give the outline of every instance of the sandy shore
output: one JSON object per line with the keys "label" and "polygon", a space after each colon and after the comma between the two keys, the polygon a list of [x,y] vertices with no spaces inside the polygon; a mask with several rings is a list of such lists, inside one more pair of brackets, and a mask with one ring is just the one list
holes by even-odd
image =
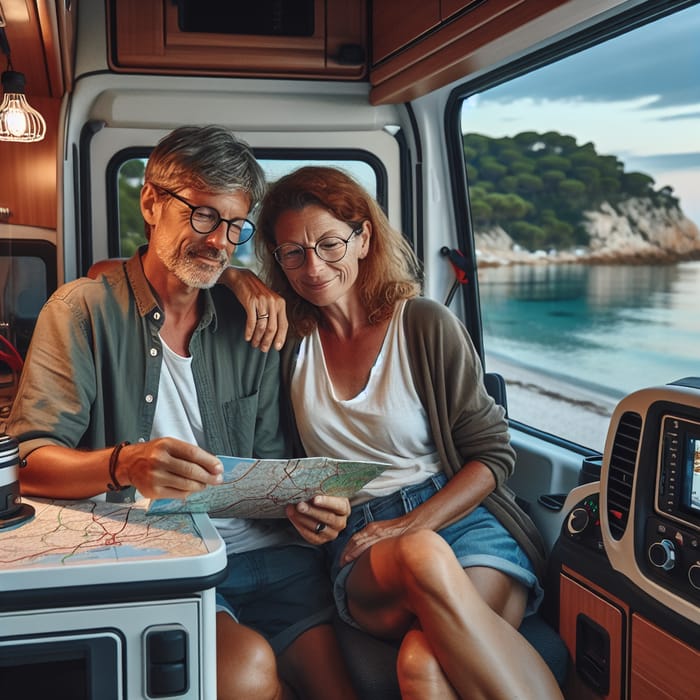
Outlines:
{"label": "sandy shore", "polygon": [[619,399],[604,394],[592,388],[578,385],[559,377],[547,375],[531,368],[521,366],[497,355],[487,355],[485,366],[486,371],[499,373],[506,379],[508,411],[511,418],[555,434],[596,450],[603,451],[610,417]]}

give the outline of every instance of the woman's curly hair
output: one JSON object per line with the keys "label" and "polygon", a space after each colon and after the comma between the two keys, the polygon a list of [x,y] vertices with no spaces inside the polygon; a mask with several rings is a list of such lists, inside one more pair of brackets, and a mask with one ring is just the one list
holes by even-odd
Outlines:
{"label": "woman's curly hair", "polygon": [[320,315],[319,309],[298,295],[288,281],[283,269],[276,262],[272,252],[278,246],[275,236],[276,223],[283,212],[290,210],[299,210],[311,205],[320,206],[338,220],[351,224],[368,221],[371,225],[368,254],[359,261],[358,285],[362,303],[367,311],[369,323],[376,323],[390,316],[397,301],[416,296],[421,292],[422,273],[420,264],[407,240],[389,224],[388,218],[374,198],[348,174],[337,168],[317,166],[306,166],[286,175],[270,186],[263,200],[257,222],[256,253],[262,265],[261,274],[270,287],[285,299],[289,321],[294,332],[301,336],[308,335],[318,323]]}

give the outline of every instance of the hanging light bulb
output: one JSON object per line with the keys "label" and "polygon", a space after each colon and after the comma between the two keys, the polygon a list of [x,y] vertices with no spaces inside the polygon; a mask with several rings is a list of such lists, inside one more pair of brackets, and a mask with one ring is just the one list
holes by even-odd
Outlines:
{"label": "hanging light bulb", "polygon": [[23,73],[11,70],[2,72],[3,100],[0,106],[0,141],[25,142],[33,142],[42,140],[45,136],[46,130],[46,124],[43,116],[29,105],[24,94],[25,80]]}

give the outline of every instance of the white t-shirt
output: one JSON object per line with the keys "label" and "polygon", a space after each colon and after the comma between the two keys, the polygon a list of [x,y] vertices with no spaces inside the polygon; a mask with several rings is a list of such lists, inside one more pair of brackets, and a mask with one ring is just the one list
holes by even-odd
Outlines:
{"label": "white t-shirt", "polygon": [[401,302],[396,307],[381,348],[364,389],[355,397],[344,401],[336,397],[326,365],[321,342],[317,329],[302,341],[292,381],[292,398],[298,430],[307,455],[386,462],[393,466],[371,482],[351,500],[354,505],[372,497],[387,495],[402,487],[422,482],[430,475],[442,470],[425,411],[419,399],[412,379],[405,339],[402,331],[405,302]]}
{"label": "white t-shirt", "polygon": [[[163,361],[160,374],[158,396],[150,439],[161,437],[173,437],[208,449],[203,429],[194,380],[191,368],[192,358],[180,356],[167,346],[161,337],[163,352]],[[212,522],[220,533],[226,544],[228,554],[242,552],[269,546],[274,546],[291,542],[290,532],[268,520],[261,520],[234,518],[212,518]]]}

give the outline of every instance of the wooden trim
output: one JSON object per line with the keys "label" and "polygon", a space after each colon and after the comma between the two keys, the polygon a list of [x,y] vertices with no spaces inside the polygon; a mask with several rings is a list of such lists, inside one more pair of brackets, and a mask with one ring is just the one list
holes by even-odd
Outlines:
{"label": "wooden trim", "polygon": [[58,22],[55,3],[45,2],[37,2],[37,9],[39,21],[39,30],[46,62],[46,69],[48,77],[50,95],[59,97],[63,95],[65,91],[63,76],[61,51],[58,33]]}
{"label": "wooden trim", "polygon": [[698,695],[698,674],[700,670],[700,651],[680,641],[637,614],[632,614],[632,631],[631,667],[630,678],[630,697],[636,700],[652,700],[669,699],[682,700]]}
{"label": "wooden trim", "polygon": [[[407,41],[402,49],[393,57],[383,60],[376,56],[373,61],[371,81],[374,86],[403,72],[413,65],[421,63],[429,56],[439,51],[443,51],[453,43],[471,35],[473,41],[475,34],[479,35],[483,28],[491,23],[499,24],[498,35],[509,32],[508,12],[519,6],[529,4],[524,0],[491,0],[472,11],[439,25],[439,30],[433,31],[438,25],[426,26],[423,32],[416,33],[413,41]],[[395,3],[392,15],[395,21],[397,10]],[[546,3],[558,0],[544,0],[543,5],[547,7]],[[372,33],[377,31],[375,26]]]}
{"label": "wooden trim", "polygon": [[[374,104],[405,102],[419,97],[430,91],[494,65],[551,35],[552,27],[543,28],[534,24],[534,20],[564,5],[572,6],[572,0],[542,0],[538,2],[523,0],[488,0],[490,1],[445,23],[436,31],[430,33],[379,65],[373,66],[369,76],[372,87],[369,100]],[[573,24],[577,17],[573,14],[569,21]],[[560,24],[566,24],[566,19],[560,19]]]}
{"label": "wooden trim", "polygon": [[630,611],[628,603],[617,597],[609,593],[608,591],[565,564],[562,564],[561,569],[562,572],[599,595],[605,598],[629,615]]}
{"label": "wooden trim", "polygon": [[0,207],[7,207],[10,211],[9,224],[35,226],[55,230],[57,226],[57,164],[62,162],[58,152],[58,130],[61,102],[59,98],[44,98],[32,96],[29,103],[41,113],[47,124],[47,135],[42,141],[31,143],[20,143],[0,142],[0,161],[5,172],[10,174],[0,179]]}
{"label": "wooden trim", "polygon": [[575,664],[577,652],[576,630],[579,613],[585,615],[606,630],[610,638],[610,657],[609,661],[610,687],[608,694],[601,697],[607,700],[622,700],[623,696],[626,649],[625,641],[626,633],[626,620],[628,612],[617,607],[565,575],[560,575],[560,615],[559,632],[566,645],[570,655]]}
{"label": "wooden trim", "polygon": [[401,20],[397,21],[398,8],[396,2],[372,2],[372,63],[376,65],[416,39],[426,32],[439,26],[441,21],[440,0],[402,0],[400,11]]}
{"label": "wooden trim", "polygon": [[355,79],[365,78],[367,71],[367,60],[346,65],[338,60],[338,49],[343,44],[353,44],[365,49],[367,38],[365,7],[363,0],[345,0],[327,5],[323,0],[315,0],[314,33],[311,37],[264,36],[188,32],[179,31],[176,6],[157,0],[110,0],[111,9],[108,15],[109,65],[116,72],[198,75],[252,76],[287,78],[291,77]]}

